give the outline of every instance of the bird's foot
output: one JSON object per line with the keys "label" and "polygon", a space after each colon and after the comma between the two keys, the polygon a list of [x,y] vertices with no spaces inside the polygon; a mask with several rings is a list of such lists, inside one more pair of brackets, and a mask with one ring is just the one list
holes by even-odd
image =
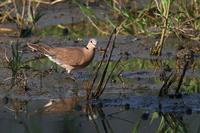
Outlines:
{"label": "bird's foot", "polygon": [[69,73],[65,79],[68,80],[70,80],[74,82],[76,81],[76,78],[72,75],[74,74]]}

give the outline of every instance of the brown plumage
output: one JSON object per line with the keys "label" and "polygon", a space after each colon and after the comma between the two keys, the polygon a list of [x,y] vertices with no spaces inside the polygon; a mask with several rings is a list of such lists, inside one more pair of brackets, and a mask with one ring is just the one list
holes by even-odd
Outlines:
{"label": "brown plumage", "polygon": [[52,61],[64,68],[70,73],[71,71],[72,70],[86,67],[92,60],[94,56],[95,52],[96,45],[97,43],[96,39],[90,39],[88,43],[85,47],[74,47],[62,48],[56,47],[54,48],[44,44],[37,44],[27,43],[28,47],[29,47],[32,49],[40,52],[46,56]]}

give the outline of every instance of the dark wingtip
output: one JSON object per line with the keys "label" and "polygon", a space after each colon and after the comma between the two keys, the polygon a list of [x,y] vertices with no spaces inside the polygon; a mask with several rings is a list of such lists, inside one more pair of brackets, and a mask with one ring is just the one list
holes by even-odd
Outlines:
{"label": "dark wingtip", "polygon": [[37,44],[34,44],[30,42],[27,42],[27,46],[33,51],[37,51],[38,50],[37,46],[38,48]]}
{"label": "dark wingtip", "polygon": [[50,47],[48,45],[42,44],[36,44],[29,42],[27,42],[27,46],[33,51],[38,51],[44,54],[45,53],[49,53],[49,51]]}

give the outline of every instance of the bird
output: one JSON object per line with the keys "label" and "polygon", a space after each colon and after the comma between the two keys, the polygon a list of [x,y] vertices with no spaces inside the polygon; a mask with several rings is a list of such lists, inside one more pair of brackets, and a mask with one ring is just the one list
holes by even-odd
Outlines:
{"label": "bird", "polygon": [[93,59],[95,54],[95,50],[97,47],[97,40],[93,38],[91,39],[90,39],[87,45],[84,46],[86,47],[65,47],[67,48],[61,47],[51,47],[45,44],[35,44],[28,42],[27,41],[27,46],[33,50],[34,51],[38,51],[40,52],[49,58],[49,59],[63,68],[70,74],[72,70],[80,69],[85,67],[88,66]]}

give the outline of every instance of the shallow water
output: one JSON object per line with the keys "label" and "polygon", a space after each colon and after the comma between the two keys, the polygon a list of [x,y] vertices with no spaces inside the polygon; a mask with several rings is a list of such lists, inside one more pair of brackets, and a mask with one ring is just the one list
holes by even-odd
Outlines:
{"label": "shallow water", "polygon": [[[170,37],[166,40],[164,50],[161,57],[149,56],[149,50],[159,38],[140,35],[136,36],[126,35],[118,35],[107,73],[111,72],[114,65],[120,57],[121,59],[108,82],[104,91],[100,98],[86,101],[87,90],[88,84],[90,84],[95,74],[98,65],[102,58],[104,50],[108,41],[108,36],[104,36],[96,34],[97,31],[91,31],[91,26],[87,27],[88,23],[77,7],[64,8],[63,5],[58,5],[53,8],[51,7],[47,8],[43,7],[47,15],[38,22],[38,28],[32,36],[27,38],[19,38],[3,34],[0,38],[0,109],[0,126],[3,132],[17,132],[21,133],[44,132],[53,133],[70,132],[112,132],[116,133],[127,132],[168,132],[177,130],[181,132],[199,132],[199,114],[200,108],[199,93],[200,89],[199,84],[199,53],[195,54],[195,70],[187,70],[181,90],[184,94],[173,95],[178,83],[178,78],[174,80],[174,84],[169,89],[169,95],[161,97],[158,96],[160,90],[164,83],[159,78],[163,68],[163,64],[168,64],[173,71],[176,71],[176,54],[178,45],[185,43],[185,45],[194,46],[199,45],[199,42],[192,41],[180,40],[174,37]],[[28,41],[34,42],[38,40],[51,46],[56,47],[81,46],[87,42],[89,38],[94,36],[97,38],[99,47],[92,63],[86,68],[73,72],[73,75],[68,75],[65,70],[50,61],[39,53],[31,51],[25,46]],[[20,65],[14,85],[12,81],[13,71],[6,60],[13,60],[11,44],[16,45],[17,39],[19,43],[19,50],[22,55]],[[64,23],[70,28],[83,29],[84,37],[82,33],[74,35],[74,32],[69,32],[69,35],[63,35],[62,30],[58,30],[55,25]],[[102,74],[102,69],[97,77],[98,82]],[[94,92],[97,85],[97,81],[93,88]],[[73,76],[76,80],[72,80],[69,76]],[[103,11],[97,8],[96,12]],[[6,25],[13,26],[11,23]],[[103,65],[106,65],[104,60]],[[109,57],[107,55],[105,60]]]}
{"label": "shallow water", "polygon": [[[87,83],[91,82],[97,65],[103,55],[98,51],[94,60],[87,68],[73,72],[76,82],[70,79],[64,70],[39,54],[27,50],[23,55],[23,59],[30,68],[24,69],[27,80],[25,86],[23,86],[23,81],[18,80],[19,84],[10,88],[11,83],[12,71],[6,65],[2,57],[3,64],[1,70],[1,106],[0,110],[1,114],[1,126],[4,127],[4,132],[53,132],[120,132],[154,132],[159,131],[166,126],[172,131],[176,128],[183,132],[197,132],[199,128],[199,105],[200,101],[198,101],[199,94],[189,94],[181,96],[175,96],[157,97],[163,83],[159,79],[159,75],[161,70],[149,60],[157,57],[149,57],[147,52],[146,43],[142,47],[140,39],[134,44],[128,43],[124,43],[125,38],[118,36],[119,41],[114,50],[111,66],[115,63],[118,58],[122,56],[119,66],[115,70],[111,79],[108,83],[104,92],[99,101],[94,101],[87,104],[85,96]],[[190,91],[199,92],[199,70],[197,65],[194,71],[188,70],[186,74],[186,78],[181,88],[185,93]],[[175,69],[175,49],[172,47],[163,53],[171,53],[157,59],[168,63],[172,69]],[[107,38],[99,38],[100,42],[100,47],[104,47],[106,42]],[[9,50],[11,45],[4,43],[0,46]],[[21,39],[21,48],[25,44],[26,40]],[[130,54],[128,55],[120,52],[124,50]],[[198,65],[199,59],[196,55],[195,60]],[[174,84],[169,92],[172,92],[176,84]],[[11,56],[8,51],[7,57]],[[48,42],[48,38],[43,39]],[[168,122],[174,123],[172,126]],[[69,41],[67,44],[74,43]],[[35,57],[40,57],[35,59]]]}

